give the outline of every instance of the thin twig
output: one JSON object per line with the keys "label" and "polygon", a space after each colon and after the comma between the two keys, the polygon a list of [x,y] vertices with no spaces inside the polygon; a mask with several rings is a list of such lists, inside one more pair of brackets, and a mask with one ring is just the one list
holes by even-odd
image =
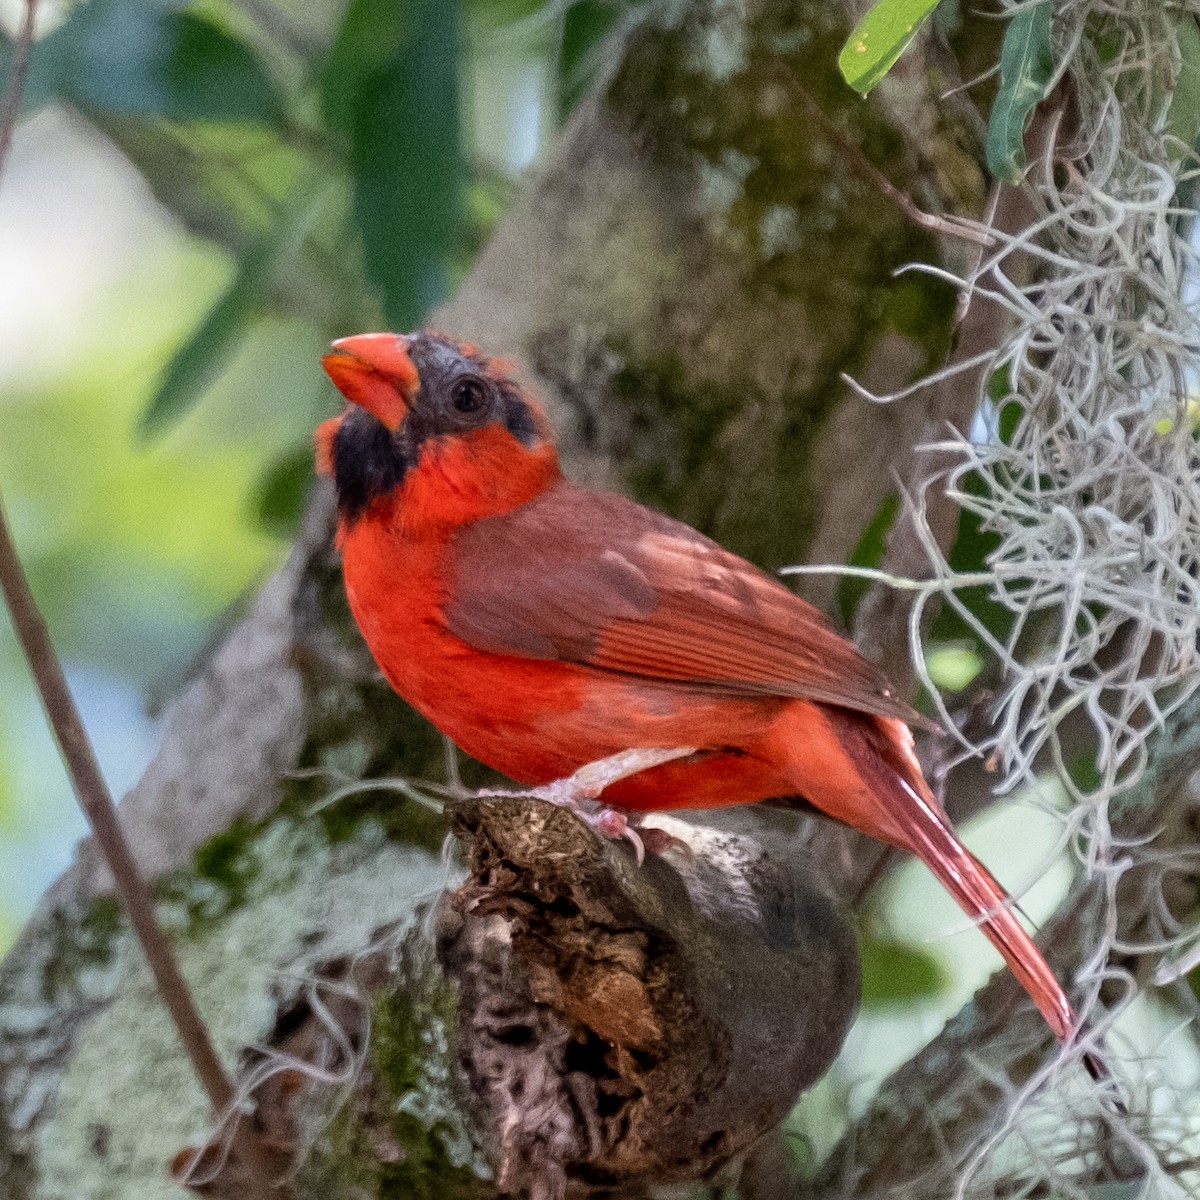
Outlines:
{"label": "thin twig", "polygon": [[[15,547],[0,496],[0,585],[18,638],[28,662],[74,790],[114,878],[116,887],[151,971],[159,994],[217,1119],[234,1110],[235,1088],[218,1056],[165,937],[154,916],[151,896],[122,830],[116,810],[21,565]],[[233,1135],[240,1159],[256,1180],[258,1195],[274,1190],[271,1170],[256,1139],[243,1127]]]}
{"label": "thin twig", "polygon": [[22,24],[15,43],[8,81],[0,107],[0,172],[2,172],[10,147],[13,133],[19,113],[34,38],[37,0],[26,0]]}
{"label": "thin twig", "polygon": [[[0,495],[0,586],[19,642],[24,653],[76,795],[113,876],[120,897],[164,1003],[198,1079],[214,1111],[219,1114],[232,1107],[236,1093],[154,915],[152,897],[121,828],[116,809],[19,558]],[[14,53],[13,65],[0,112],[0,168],[2,172],[19,111],[34,29],[37,0],[26,0],[24,19]],[[265,1191],[269,1186],[265,1163],[244,1138],[238,1141],[247,1167],[256,1174]]]}
{"label": "thin twig", "polygon": [[151,896],[121,828],[115,806],[99,768],[93,750],[19,560],[0,497],[0,583],[17,637],[25,654],[77,798],[114,877],[116,887],[155,980],[156,986],[212,1108],[218,1113],[232,1105],[235,1089],[219,1058],[154,914]]}
{"label": "thin twig", "polygon": [[778,76],[785,86],[816,120],[825,134],[844,155],[843,161],[848,168],[892,202],[913,224],[930,232],[958,238],[985,249],[996,247],[996,240],[985,227],[952,215],[938,215],[925,212],[902,190],[894,185],[867,157],[859,148],[849,141],[815,98],[786,66],[780,65],[777,69]]}

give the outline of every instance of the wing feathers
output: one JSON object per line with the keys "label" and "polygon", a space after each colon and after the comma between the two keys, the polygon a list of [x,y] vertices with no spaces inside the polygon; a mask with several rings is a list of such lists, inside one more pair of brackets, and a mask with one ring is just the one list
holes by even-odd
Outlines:
{"label": "wing feathers", "polygon": [[458,532],[454,545],[454,586],[444,614],[453,632],[476,647],[498,653],[571,661],[605,670],[704,688],[718,694],[792,696],[907,720],[920,719],[889,693],[885,679],[819,612],[764,573],[688,527],[617,496],[589,491],[564,482],[511,512],[474,523]]}

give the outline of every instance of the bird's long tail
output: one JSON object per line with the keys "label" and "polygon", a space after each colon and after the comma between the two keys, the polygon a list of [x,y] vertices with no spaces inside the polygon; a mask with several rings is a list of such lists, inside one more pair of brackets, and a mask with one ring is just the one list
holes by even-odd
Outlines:
{"label": "bird's long tail", "polygon": [[910,825],[911,840],[907,848],[919,857],[965,912],[979,923],[981,931],[1003,956],[1013,974],[1028,993],[1058,1040],[1068,1040],[1076,1021],[1073,1008],[1056,976],[1040,951],[1014,915],[1012,898],[980,861],[959,842],[945,815],[901,779],[900,787],[913,793],[913,801],[930,819],[919,818]]}
{"label": "bird's long tail", "polygon": [[1013,974],[1030,996],[1057,1038],[1067,1041],[1077,1023],[1075,1011],[1042,953],[1013,913],[1013,900],[988,870],[960,843],[942,807],[925,782],[916,759],[908,727],[898,720],[827,709],[822,714],[847,760],[840,792],[807,786],[803,793],[815,806],[848,823],[918,856],[1002,955]]}

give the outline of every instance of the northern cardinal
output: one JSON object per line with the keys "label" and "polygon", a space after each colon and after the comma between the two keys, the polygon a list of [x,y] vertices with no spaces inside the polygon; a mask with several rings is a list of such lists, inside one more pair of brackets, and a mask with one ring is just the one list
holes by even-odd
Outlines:
{"label": "northern cardinal", "polygon": [[891,692],[884,677],[822,614],[770,576],[686,525],[618,496],[576,486],[562,476],[550,426],[539,404],[511,378],[509,365],[439,335],[374,333],[340,339],[322,365],[352,406],[317,430],[318,467],[335,481],[345,585],[350,608],[372,654],[395,690],[467,752],[522,784],[538,785],[567,776],[582,766],[629,749],[691,747],[695,752],[619,780],[602,793],[608,805],[635,811],[712,807],[791,797],[920,858],[998,949],[1057,1037],[1068,1039],[1076,1017],[1061,985],[1012,912],[1007,892],[960,842],[919,768],[908,723],[917,715]]}

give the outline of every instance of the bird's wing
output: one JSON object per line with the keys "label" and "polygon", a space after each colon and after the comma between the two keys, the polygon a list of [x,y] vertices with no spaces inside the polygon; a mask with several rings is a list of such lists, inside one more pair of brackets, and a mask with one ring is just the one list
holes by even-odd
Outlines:
{"label": "bird's wing", "polygon": [[797,697],[909,721],[922,719],[892,694],[884,676],[832,627],[824,615],[759,569],[686,526],[620,497],[562,483],[511,512],[471,524],[454,535],[453,580],[444,613],[451,631],[474,647],[496,653],[577,663],[599,669],[731,695],[765,695]]}

